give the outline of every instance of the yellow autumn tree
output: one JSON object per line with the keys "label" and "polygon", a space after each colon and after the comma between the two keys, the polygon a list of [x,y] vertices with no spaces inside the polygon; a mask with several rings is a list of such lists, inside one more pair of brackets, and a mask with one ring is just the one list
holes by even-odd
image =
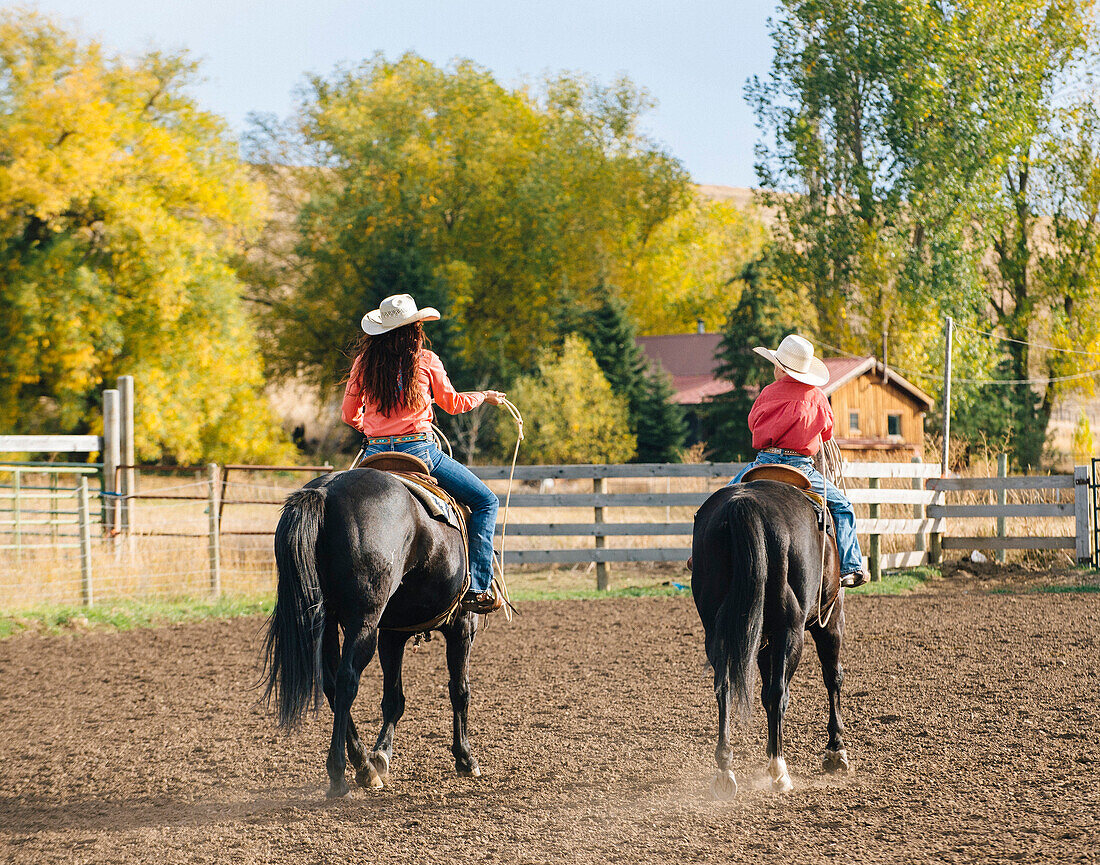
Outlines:
{"label": "yellow autumn tree", "polygon": [[[618,463],[630,460],[636,452],[636,436],[629,432],[627,399],[614,394],[586,342],[575,334],[566,338],[561,354],[544,354],[537,375],[520,377],[508,395],[523,414],[525,438],[519,452],[523,461],[532,464]],[[499,423],[506,427],[499,436],[502,441],[514,441],[510,416],[501,413]]]}
{"label": "yellow autumn tree", "polygon": [[97,432],[100,390],[120,374],[134,374],[137,383],[136,446],[143,459],[269,459],[288,456],[289,449],[263,398],[261,370],[254,338],[239,299],[241,288],[233,265],[245,235],[261,218],[261,190],[250,181],[222,120],[200,109],[185,92],[197,68],[185,55],[151,53],[133,62],[108,55],[96,42],[83,42],[36,13],[17,9],[0,15],[0,430],[30,433]]}
{"label": "yellow autumn tree", "polygon": [[620,275],[622,296],[641,333],[646,335],[693,332],[700,318],[710,333],[721,329],[729,312],[738,303],[744,267],[759,258],[767,237],[766,226],[756,209],[738,207],[730,201],[697,199],[655,229],[653,236],[632,267]]}

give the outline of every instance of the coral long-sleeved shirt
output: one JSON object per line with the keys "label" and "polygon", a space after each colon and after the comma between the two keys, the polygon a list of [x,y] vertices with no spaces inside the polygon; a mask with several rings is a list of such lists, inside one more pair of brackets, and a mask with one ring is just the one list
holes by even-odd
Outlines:
{"label": "coral long-sleeved shirt", "polygon": [[369,437],[397,436],[430,431],[433,415],[432,400],[449,414],[461,414],[469,411],[484,403],[485,392],[457,392],[452,385],[441,361],[433,351],[422,349],[419,358],[416,386],[421,388],[424,396],[424,406],[416,411],[400,410],[394,415],[382,415],[375,404],[366,404],[359,390],[359,358],[353,363],[342,405],[342,420],[359,430]]}
{"label": "coral long-sleeved shirt", "polygon": [[834,416],[827,398],[819,388],[796,381],[790,378],[784,378],[763,388],[753,405],[748,418],[753,447],[758,450],[769,447],[775,447],[797,451],[807,456],[814,456],[820,448],[819,436],[822,442],[833,438]]}

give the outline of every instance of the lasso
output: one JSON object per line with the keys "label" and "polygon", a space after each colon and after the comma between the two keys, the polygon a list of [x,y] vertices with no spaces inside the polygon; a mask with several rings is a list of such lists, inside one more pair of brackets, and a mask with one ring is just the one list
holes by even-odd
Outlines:
{"label": "lasso", "polygon": [[514,608],[509,598],[504,574],[504,563],[506,532],[508,520],[510,498],[520,443],[524,437],[522,416],[516,406],[504,397],[500,404],[510,413],[517,425],[517,438],[511,464],[503,516],[499,559],[494,555],[494,562],[497,572],[494,578],[499,588],[504,604],[504,609],[507,621],[511,621]]}

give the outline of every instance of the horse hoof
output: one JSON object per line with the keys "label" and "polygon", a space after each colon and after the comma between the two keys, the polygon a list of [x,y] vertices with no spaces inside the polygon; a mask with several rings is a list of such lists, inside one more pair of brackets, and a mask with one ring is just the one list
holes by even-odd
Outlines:
{"label": "horse hoof", "polygon": [[364,767],[356,771],[356,782],[361,788],[380,789],[383,787],[383,782],[372,764],[367,762]]}
{"label": "horse hoof", "polygon": [[772,780],[772,790],[779,793],[787,793],[793,790],[793,784],[788,774],[785,774]]}
{"label": "horse hoof", "polygon": [[826,750],[822,760],[822,766],[825,771],[830,774],[841,773],[847,773],[850,768],[849,758],[845,749],[834,751]]}
{"label": "horse hoof", "polygon": [[785,761],[782,757],[776,757],[769,762],[768,769],[768,774],[771,778],[771,785],[774,792],[785,793],[791,791],[793,787]]}
{"label": "horse hoof", "polygon": [[465,769],[457,769],[457,775],[461,778],[480,778],[482,774],[480,769],[475,763],[471,768]]}
{"label": "horse hoof", "polygon": [[326,792],[326,798],[331,799],[335,799],[345,797],[350,791],[350,786],[341,778],[339,782],[332,782],[329,788]]}
{"label": "horse hoof", "polygon": [[368,759],[368,763],[372,770],[371,787],[377,789],[383,787],[385,783],[389,780],[389,759],[384,752],[376,751],[371,753]]}
{"label": "horse hoof", "polygon": [[728,770],[718,772],[712,781],[710,789],[712,797],[717,800],[723,801],[732,799],[736,795],[738,790],[738,786],[733,772]]}

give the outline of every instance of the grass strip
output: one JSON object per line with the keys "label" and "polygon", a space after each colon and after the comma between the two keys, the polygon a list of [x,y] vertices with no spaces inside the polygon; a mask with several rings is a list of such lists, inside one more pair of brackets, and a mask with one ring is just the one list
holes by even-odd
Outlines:
{"label": "grass strip", "polygon": [[989,590],[990,594],[1008,595],[1021,594],[1048,593],[1060,594],[1065,593],[1100,593],[1100,584],[1082,584],[1080,585],[1057,585],[1022,587],[1003,587]]}
{"label": "grass strip", "polygon": [[597,600],[617,598],[656,597],[683,597],[691,595],[690,585],[685,582],[667,582],[651,585],[638,585],[600,590],[593,588],[559,589],[536,589],[521,587],[509,590],[509,595],[514,602],[553,600]]}
{"label": "grass strip", "polygon": [[236,597],[222,597],[216,601],[184,597],[159,600],[117,600],[90,607],[76,606],[43,606],[0,615],[0,639],[28,631],[47,634],[71,633],[85,631],[123,631],[141,627],[150,627],[181,623],[270,613],[274,600],[269,597]]}
{"label": "grass strip", "polygon": [[[44,606],[11,613],[0,613],[0,639],[24,632],[55,634],[95,631],[119,631],[206,620],[270,614],[274,604],[272,595],[223,597],[215,601],[185,597],[159,600],[117,600],[91,607],[73,606]],[[509,592],[514,603],[560,600],[598,600],[622,598],[684,597],[691,596],[690,581],[686,578],[682,581],[668,581],[646,585],[634,585],[600,591],[594,588],[542,589],[519,586]],[[934,568],[917,568],[885,574],[883,580],[847,592],[859,595],[891,595],[904,594],[918,588],[926,579],[939,574]],[[1100,591],[1100,586],[1059,586],[1040,589],[1036,591]]]}
{"label": "grass strip", "polygon": [[902,595],[913,591],[921,587],[927,580],[940,576],[939,570],[932,567],[922,566],[913,568],[884,573],[881,580],[868,583],[861,587],[853,589],[847,589],[846,594],[861,596],[870,595]]}

